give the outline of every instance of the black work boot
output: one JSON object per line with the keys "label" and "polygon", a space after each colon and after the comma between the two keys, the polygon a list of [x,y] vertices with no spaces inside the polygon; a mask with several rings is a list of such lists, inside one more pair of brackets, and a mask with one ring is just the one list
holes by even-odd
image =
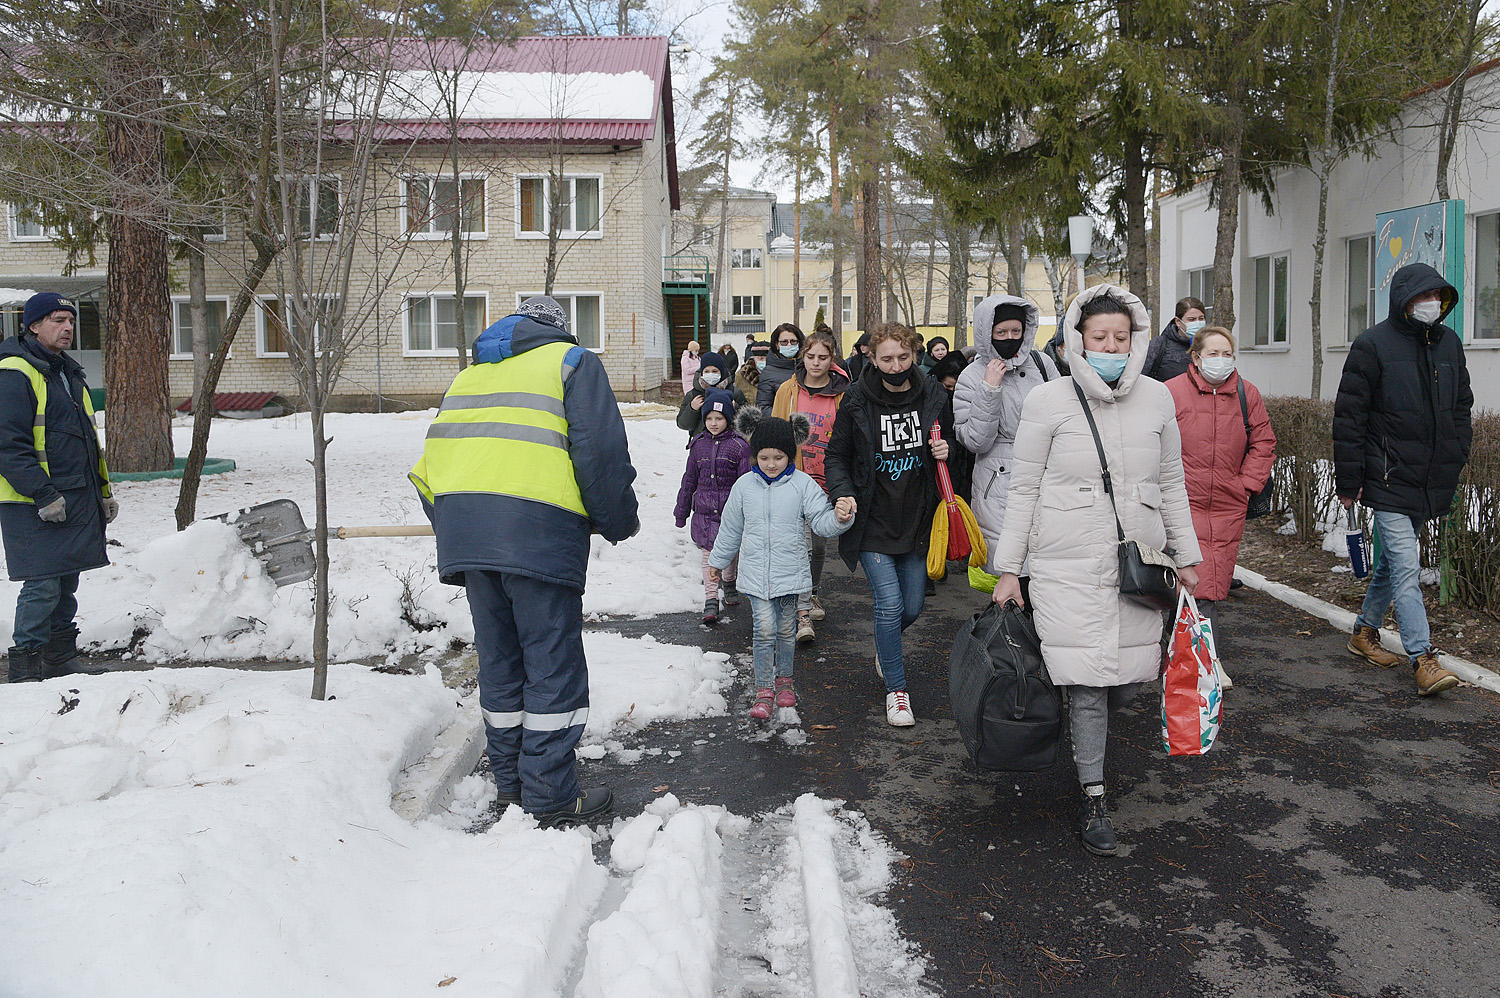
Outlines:
{"label": "black work boot", "polygon": [[596,787],[585,791],[575,801],[556,810],[534,813],[539,826],[543,828],[559,827],[590,823],[594,819],[607,813],[612,807],[612,792],[606,787]]}
{"label": "black work boot", "polygon": [[53,678],[73,674],[97,675],[107,671],[101,667],[95,666],[78,652],[77,645],[78,629],[74,627],[67,631],[53,632],[48,643],[41,649],[45,678]]}
{"label": "black work boot", "polygon": [[1106,801],[1102,792],[1102,784],[1095,784],[1101,792],[1097,794],[1091,794],[1084,788],[1080,822],[1080,832],[1084,848],[1095,855],[1106,856],[1116,855],[1118,848],[1118,840],[1108,815]]}
{"label": "black work boot", "polygon": [[8,654],[8,681],[12,684],[24,682],[41,681],[46,678],[41,646],[27,648],[17,647],[10,648]]}

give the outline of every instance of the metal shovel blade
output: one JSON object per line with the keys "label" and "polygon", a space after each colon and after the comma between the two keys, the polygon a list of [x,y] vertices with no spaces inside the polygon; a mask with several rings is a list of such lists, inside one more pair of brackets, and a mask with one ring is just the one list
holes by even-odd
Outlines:
{"label": "metal shovel blade", "polygon": [[292,500],[282,499],[244,508],[234,513],[222,514],[212,518],[224,521],[237,530],[240,538],[252,551],[276,586],[280,587],[311,579],[315,573],[315,563],[311,541],[312,532],[307,528],[297,505]]}

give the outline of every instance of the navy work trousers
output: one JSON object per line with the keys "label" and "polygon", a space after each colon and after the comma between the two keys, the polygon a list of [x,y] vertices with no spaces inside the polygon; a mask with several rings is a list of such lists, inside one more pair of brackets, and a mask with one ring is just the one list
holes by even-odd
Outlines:
{"label": "navy work trousers", "polygon": [[486,726],[487,753],[500,795],[520,794],[524,810],[536,814],[569,806],[580,796],[574,753],[588,715],[588,678],[582,638],[582,594],[574,589],[516,574],[490,571],[466,571],[465,583],[475,629],[480,699]]}

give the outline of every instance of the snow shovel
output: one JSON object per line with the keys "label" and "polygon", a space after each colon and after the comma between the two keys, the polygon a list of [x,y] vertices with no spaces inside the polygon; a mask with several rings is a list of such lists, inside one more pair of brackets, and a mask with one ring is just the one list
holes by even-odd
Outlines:
{"label": "snow shovel", "polygon": [[[311,542],[315,532],[306,526],[297,505],[292,500],[280,499],[212,517],[227,523],[236,529],[242,542],[249,546],[277,588],[313,578],[316,569]],[[432,536],[434,531],[429,525],[415,526],[370,526],[329,528],[330,536],[344,539],[365,537]]]}

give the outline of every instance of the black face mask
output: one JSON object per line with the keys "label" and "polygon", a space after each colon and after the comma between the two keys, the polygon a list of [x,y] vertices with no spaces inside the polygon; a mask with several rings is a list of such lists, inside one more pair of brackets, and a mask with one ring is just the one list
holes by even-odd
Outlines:
{"label": "black face mask", "polygon": [[900,371],[892,373],[881,372],[881,379],[889,385],[898,389],[904,388],[910,384],[917,366],[913,364]]}
{"label": "black face mask", "polygon": [[1014,358],[1020,350],[1023,341],[1021,338],[1007,339],[992,338],[992,344],[1000,357],[1008,360]]}

